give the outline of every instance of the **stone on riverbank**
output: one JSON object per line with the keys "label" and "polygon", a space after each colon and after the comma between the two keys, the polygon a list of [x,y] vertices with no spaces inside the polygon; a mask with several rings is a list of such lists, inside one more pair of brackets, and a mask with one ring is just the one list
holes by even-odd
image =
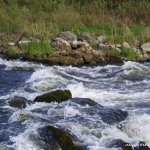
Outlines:
{"label": "stone on riverbank", "polygon": [[150,42],[144,44],[140,47],[142,48],[143,52],[150,55]]}
{"label": "stone on riverbank", "polygon": [[39,96],[37,96],[34,100],[34,102],[47,102],[45,103],[58,102],[59,103],[67,100],[72,98],[72,95],[70,91],[68,90],[59,90],[49,93]]}
{"label": "stone on riverbank", "polygon": [[76,34],[70,31],[64,31],[66,32],[61,32],[60,36],[59,37],[69,42],[71,42],[77,40],[77,38],[78,38]]}

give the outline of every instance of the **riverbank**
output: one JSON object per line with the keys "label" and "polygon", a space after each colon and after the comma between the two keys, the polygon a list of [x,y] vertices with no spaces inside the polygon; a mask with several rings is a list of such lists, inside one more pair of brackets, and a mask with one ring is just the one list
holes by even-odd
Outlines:
{"label": "riverbank", "polygon": [[125,41],[121,43],[114,44],[110,44],[108,41],[109,37],[105,35],[100,35],[94,36],[88,32],[84,32],[77,34],[70,31],[64,31],[59,34],[58,37],[52,39],[49,43],[45,43],[37,38],[29,37],[31,38],[25,37],[21,37],[20,39],[11,41],[4,41],[5,34],[1,34],[1,38],[0,53],[4,54],[10,59],[18,59],[23,60],[34,61],[44,63],[50,65],[71,65],[75,66],[86,65],[97,65],[121,63],[125,60],[137,61],[142,62],[150,60],[150,44],[149,42],[141,44],[136,38],[135,41],[135,45],[132,45]]}

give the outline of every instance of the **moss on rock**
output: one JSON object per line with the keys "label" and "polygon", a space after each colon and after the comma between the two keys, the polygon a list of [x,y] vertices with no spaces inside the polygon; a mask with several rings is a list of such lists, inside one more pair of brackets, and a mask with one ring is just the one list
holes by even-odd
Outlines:
{"label": "moss on rock", "polygon": [[56,91],[49,93],[39,96],[37,96],[34,100],[34,102],[44,102],[49,103],[54,102],[54,101],[59,103],[67,100],[72,98],[72,95],[70,91],[68,90],[56,90]]}
{"label": "moss on rock", "polygon": [[80,150],[80,148],[77,148],[73,142],[71,138],[70,134],[61,129],[53,127],[54,126],[48,126],[48,127],[52,132],[54,137],[58,143],[62,150]]}

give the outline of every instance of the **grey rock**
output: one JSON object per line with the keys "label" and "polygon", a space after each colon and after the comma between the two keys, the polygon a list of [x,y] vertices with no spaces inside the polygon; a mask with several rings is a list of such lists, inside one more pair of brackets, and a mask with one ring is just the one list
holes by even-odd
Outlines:
{"label": "grey rock", "polygon": [[123,47],[126,48],[130,49],[132,47],[128,44],[130,43],[124,42],[123,43]]}
{"label": "grey rock", "polygon": [[99,42],[100,43],[105,43],[107,39],[107,37],[103,35],[99,36],[98,35],[97,39]]}
{"label": "grey rock", "polygon": [[86,41],[82,42],[84,41],[79,41],[75,40],[70,43],[72,48],[75,49],[83,47],[84,48],[88,48],[89,46],[89,45]]}
{"label": "grey rock", "polygon": [[150,54],[150,42],[146,43],[144,43],[141,47],[144,53],[149,54]]}
{"label": "grey rock", "polygon": [[93,39],[90,34],[91,33],[85,32],[83,33],[81,33],[78,37],[78,39],[82,41],[86,41],[89,42],[93,40]]}
{"label": "grey rock", "polygon": [[25,108],[26,106],[27,99],[23,97],[13,97],[15,98],[11,99],[12,100],[8,102],[11,107],[21,108]]}
{"label": "grey rock", "polygon": [[55,47],[58,47],[62,49],[71,49],[70,43],[67,41],[61,38],[56,38],[52,40],[51,45]]}
{"label": "grey rock", "polygon": [[110,48],[110,46],[106,44],[100,43],[99,46],[100,49],[103,50],[109,50]]}
{"label": "grey rock", "polygon": [[31,43],[31,40],[25,37],[21,38],[18,42],[18,45],[21,46],[22,45]]}
{"label": "grey rock", "polygon": [[61,32],[60,37],[61,38],[69,42],[76,40],[77,40],[78,36],[77,38],[77,35],[70,31],[64,31],[66,32]]}

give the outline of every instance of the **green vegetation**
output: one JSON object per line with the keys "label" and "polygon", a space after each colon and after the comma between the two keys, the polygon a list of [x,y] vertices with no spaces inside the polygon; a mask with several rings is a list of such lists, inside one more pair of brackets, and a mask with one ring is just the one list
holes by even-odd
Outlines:
{"label": "green vegetation", "polygon": [[61,31],[66,30],[73,30],[77,32],[86,31],[99,34],[108,34],[112,36],[116,39],[116,36],[120,35],[121,37],[127,27],[129,31],[128,35],[133,33],[144,32],[143,37],[149,38],[146,34],[147,29],[150,33],[149,23],[150,25],[149,13],[150,15],[150,1],[148,0],[91,0],[44,0],[40,1],[30,0],[0,0],[0,32],[5,32],[13,34],[13,33],[26,35],[30,35],[42,38],[46,40],[55,36]]}
{"label": "green vegetation", "polygon": [[[29,37],[34,37],[39,39],[44,42],[37,45],[33,43],[26,46],[22,47],[22,51],[29,53],[44,53],[51,52],[56,49],[54,49],[46,44],[54,37],[55,37],[62,31],[70,30],[76,33],[86,32],[90,32],[93,36],[102,35],[108,35],[109,39],[108,40],[109,43],[121,43],[125,41],[133,45],[135,44],[135,39],[137,39],[142,43],[150,40],[150,21],[149,17],[150,13],[150,0],[43,0],[39,1],[33,0],[0,0],[0,33],[2,32],[7,33],[6,40],[11,39],[18,39],[22,36]],[[14,49],[11,51],[15,51]]]}
{"label": "green vegetation", "polygon": [[35,55],[33,54],[39,55],[51,53],[54,51],[55,51],[57,50],[49,45],[51,44],[41,43],[43,42],[38,43],[32,42],[33,43],[26,44],[22,46],[21,47],[22,52],[26,54],[27,54],[31,55],[29,54]]}

